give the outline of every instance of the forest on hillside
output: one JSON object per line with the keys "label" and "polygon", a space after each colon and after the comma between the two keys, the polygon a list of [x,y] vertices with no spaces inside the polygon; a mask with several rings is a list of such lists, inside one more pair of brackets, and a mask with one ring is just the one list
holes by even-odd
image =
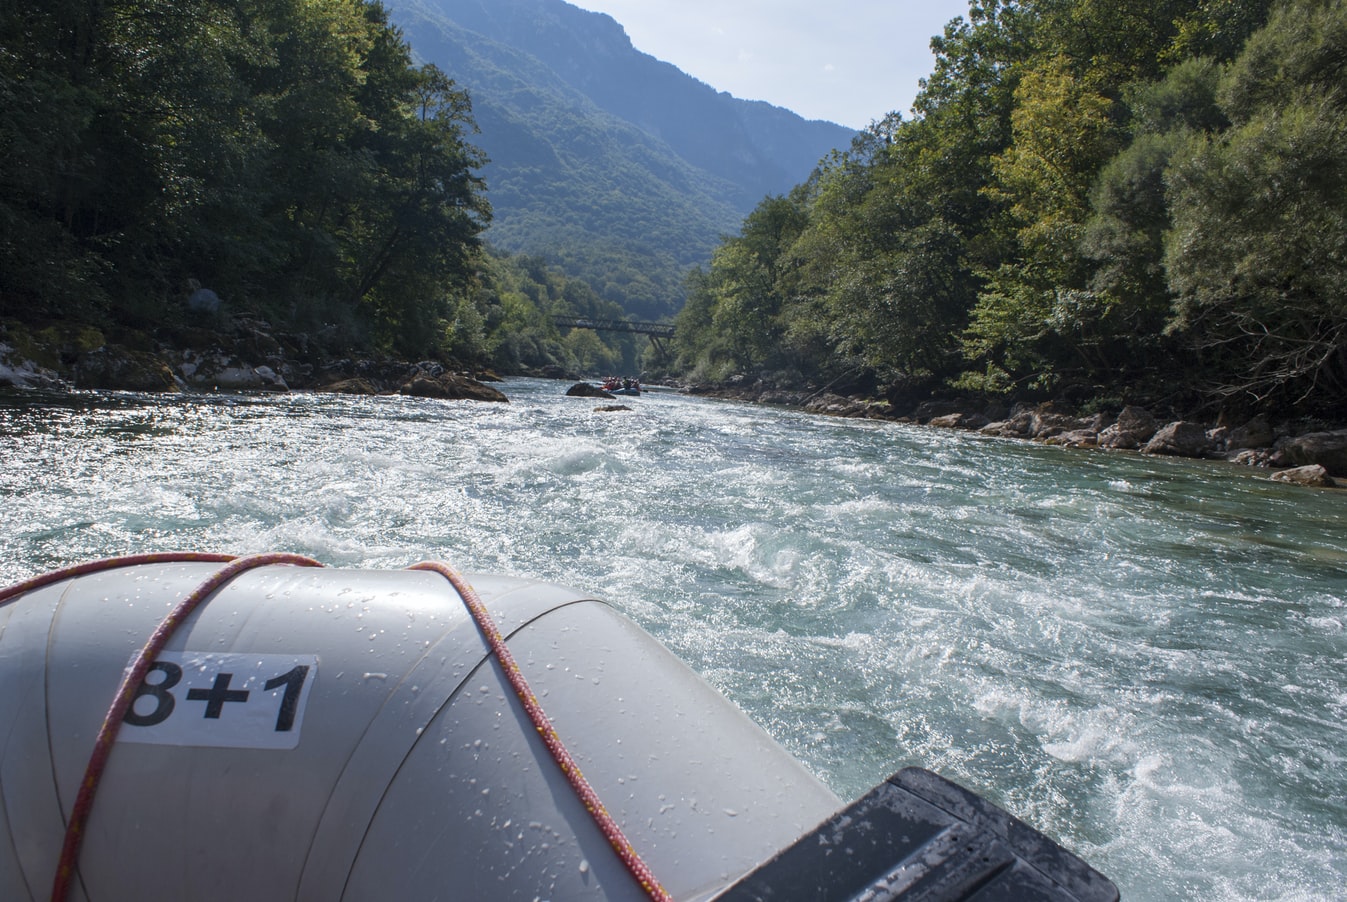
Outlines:
{"label": "forest on hillside", "polygon": [[691,280],[688,302],[677,321],[679,366],[697,379],[753,378],[780,385],[837,384],[907,399],[941,393],[1059,399],[1083,408],[1145,403],[1190,410],[1340,415],[1347,400],[1347,3],[1338,0],[978,0],[933,43],[938,62],[916,101],[914,118],[888,115],[786,196],[767,197]]}
{"label": "forest on hillside", "polygon": [[292,349],[330,357],[381,355],[514,370],[551,365],[633,371],[638,351],[629,338],[600,341],[592,331],[561,336],[551,320],[556,314],[617,318],[622,308],[600,299],[590,286],[529,259],[490,253],[480,241],[490,216],[469,96],[434,66],[414,66],[410,48],[379,3],[362,0],[199,0],[55,0],[29,8],[7,3],[0,16],[0,340],[34,355],[73,357],[106,341],[144,349],[204,341],[234,321],[262,322]]}
{"label": "forest on hillside", "polygon": [[[1096,409],[1132,402],[1195,410],[1341,415],[1347,392],[1347,0],[978,0],[933,43],[938,57],[910,120],[891,113],[787,195],[766,198],[689,279],[687,304],[677,319],[677,372],[699,381],[744,376],[783,386],[827,385],[909,399],[945,393],[1056,399]],[[59,0],[0,13],[0,343],[58,345],[63,358],[107,341],[171,348],[239,318],[265,322],[292,347],[330,356],[383,355],[519,371],[553,365],[573,370],[638,372],[640,343],[555,328],[555,315],[620,318],[614,292],[640,292],[642,275],[615,258],[603,284],[559,273],[535,259],[490,252],[481,239],[491,214],[469,96],[434,66],[419,66],[382,5],[372,0],[97,0]]]}
{"label": "forest on hillside", "polygon": [[481,173],[489,185],[494,217],[486,238],[495,249],[541,255],[641,320],[665,319],[677,313],[685,301],[684,278],[691,267],[705,264],[714,248],[764,196],[783,192],[807,177],[822,156],[849,143],[855,131],[825,122],[812,122],[768,104],[737,99],[635,49],[621,25],[608,16],[554,0],[385,0],[421,59],[437,63],[470,89],[480,133],[475,139],[491,159]]}

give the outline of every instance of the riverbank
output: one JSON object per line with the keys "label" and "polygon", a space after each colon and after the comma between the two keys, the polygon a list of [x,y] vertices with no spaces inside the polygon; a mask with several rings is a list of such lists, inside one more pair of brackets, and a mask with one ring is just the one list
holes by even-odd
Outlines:
{"label": "riverbank", "polygon": [[112,339],[94,327],[63,325],[36,330],[19,323],[0,323],[0,386],[58,391],[78,389],[150,392],[287,392],[293,390],[327,391],[351,394],[400,394],[420,397],[508,402],[508,397],[486,383],[500,381],[494,373],[430,361],[413,362],[371,357],[355,357],[325,352],[312,335],[275,332],[265,320],[239,317],[217,327],[176,329],[166,336],[133,331]]}
{"label": "riverbank", "polygon": [[[507,403],[509,398],[488,383],[500,381],[497,374],[430,361],[415,362],[325,354],[311,335],[276,333],[266,321],[237,317],[217,329],[178,329],[168,338],[133,332],[114,341],[92,327],[64,326],[37,330],[15,323],[0,324],[0,386],[58,391],[80,389],[155,392],[254,392],[322,391],[369,395],[388,394]],[[1081,413],[1054,402],[1012,403],[964,398],[924,400],[898,406],[892,400],[783,389],[744,381],[683,386],[686,393],[799,409],[826,416],[885,420],[1063,446],[1139,452],[1143,454],[1225,460],[1270,471],[1271,479],[1320,488],[1347,487],[1347,425],[1271,418],[1262,413],[1245,419],[1223,417],[1213,422],[1129,404],[1113,411]],[[564,379],[570,373],[516,373]]]}
{"label": "riverbank", "polygon": [[1070,410],[1057,402],[1006,402],[955,398],[914,402],[904,409],[887,400],[820,392],[794,391],[741,382],[737,384],[691,385],[684,388],[690,394],[796,408],[820,415],[872,419],[973,432],[989,436],[1079,448],[1135,452],[1150,455],[1223,460],[1270,471],[1273,480],[1320,488],[1347,488],[1347,425],[1270,418],[1263,413],[1244,418],[1222,417],[1213,422],[1191,416],[1163,415],[1138,405],[1124,405],[1115,410],[1088,413]]}

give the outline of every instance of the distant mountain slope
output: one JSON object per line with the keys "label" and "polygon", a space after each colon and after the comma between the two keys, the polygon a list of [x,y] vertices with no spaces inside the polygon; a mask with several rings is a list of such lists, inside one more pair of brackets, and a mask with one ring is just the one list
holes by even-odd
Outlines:
{"label": "distant mountain slope", "polygon": [[847,146],[854,132],[830,123],[812,122],[766,103],[736,100],[637,50],[614,19],[555,0],[390,0],[389,8],[418,55],[436,64],[470,92],[481,133],[475,139],[492,160],[484,172],[496,218],[487,239],[502,249],[541,255],[556,262],[635,315],[654,318],[674,313],[682,302],[682,277],[689,267],[707,260],[711,250],[765,195],[784,192],[807,178],[814,165],[833,148]]}

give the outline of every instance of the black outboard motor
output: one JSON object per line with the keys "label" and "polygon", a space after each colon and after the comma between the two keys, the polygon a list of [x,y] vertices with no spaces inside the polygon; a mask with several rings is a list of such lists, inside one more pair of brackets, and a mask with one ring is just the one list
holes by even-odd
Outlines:
{"label": "black outboard motor", "polygon": [[982,798],[926,770],[907,767],[714,897],[713,902],[839,902],[846,899],[858,902],[954,902],[961,899],[994,902],[1116,902],[1120,894],[1112,882],[1052,840]]}

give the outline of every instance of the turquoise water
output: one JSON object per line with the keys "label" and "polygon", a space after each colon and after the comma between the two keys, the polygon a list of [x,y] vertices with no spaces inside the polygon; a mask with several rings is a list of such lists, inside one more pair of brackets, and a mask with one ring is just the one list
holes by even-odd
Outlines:
{"label": "turquoise water", "polygon": [[1347,494],[1286,487],[1226,465],[1050,448],[892,424],[838,420],[657,392],[629,402],[630,412],[595,413],[597,401],[563,398],[564,383],[517,379],[504,385],[511,405],[337,396],[0,398],[0,585],[76,561],[144,550],[296,551],[339,566],[398,567],[433,557],[463,568],[536,576],[592,590],[624,609],[755,718],[845,799],[908,764],[929,767],[985,795],[1084,856],[1133,899],[1331,899],[1347,897]]}

